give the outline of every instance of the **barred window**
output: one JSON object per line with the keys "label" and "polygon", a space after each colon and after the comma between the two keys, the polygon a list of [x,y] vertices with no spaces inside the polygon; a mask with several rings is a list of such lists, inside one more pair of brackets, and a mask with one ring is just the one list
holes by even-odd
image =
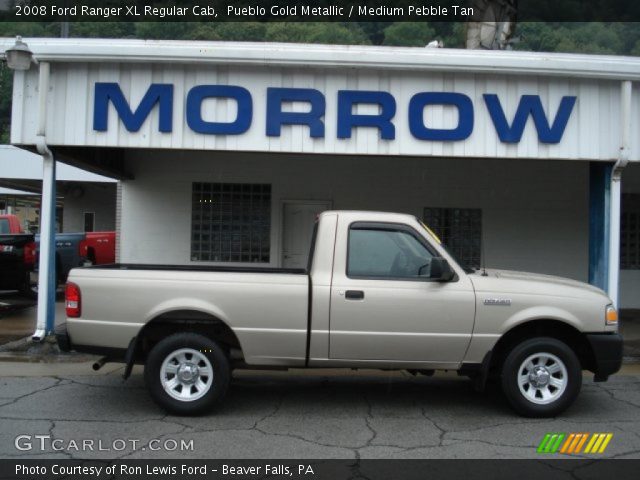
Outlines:
{"label": "barred window", "polygon": [[197,183],[193,183],[192,194],[191,259],[195,261],[268,263],[270,259],[271,184],[263,184]]}
{"label": "barred window", "polygon": [[456,258],[467,266],[479,269],[481,262],[482,216],[482,209],[460,208],[442,208],[428,207],[424,209],[423,220],[440,238],[445,246],[451,251]]}
{"label": "barred window", "polygon": [[640,194],[623,194],[622,203],[621,224],[620,241],[621,239],[620,250],[620,269],[632,269],[636,270],[640,269]]}

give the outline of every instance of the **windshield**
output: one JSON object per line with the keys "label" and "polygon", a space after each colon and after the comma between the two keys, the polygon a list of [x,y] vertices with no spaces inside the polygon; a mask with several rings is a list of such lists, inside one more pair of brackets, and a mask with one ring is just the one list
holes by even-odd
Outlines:
{"label": "windshield", "polygon": [[457,257],[441,240],[426,224],[416,217],[416,219],[425,230],[430,237],[448,253],[465,272],[469,274],[475,272],[476,270],[468,266]]}

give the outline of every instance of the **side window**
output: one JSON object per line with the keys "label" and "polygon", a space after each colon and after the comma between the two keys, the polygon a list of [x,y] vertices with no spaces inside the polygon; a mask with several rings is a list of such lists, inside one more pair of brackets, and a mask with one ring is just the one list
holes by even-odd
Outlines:
{"label": "side window", "polygon": [[411,234],[403,230],[366,228],[351,227],[349,234],[347,276],[352,277],[404,278],[408,279],[429,276],[432,255],[421,242]]}

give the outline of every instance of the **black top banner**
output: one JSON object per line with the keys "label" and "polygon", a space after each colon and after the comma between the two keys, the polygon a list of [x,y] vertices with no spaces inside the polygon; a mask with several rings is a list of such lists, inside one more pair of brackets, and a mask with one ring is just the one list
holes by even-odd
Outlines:
{"label": "black top banner", "polygon": [[151,21],[160,22],[234,22],[304,21],[325,22],[396,22],[400,21],[423,22],[511,21],[526,22],[635,22],[640,21],[640,2],[632,0],[382,0],[341,1],[337,0],[207,0],[197,1],[175,0],[104,0],[99,2],[88,0],[13,0],[0,10],[0,21],[77,22],[121,21],[132,22]]}

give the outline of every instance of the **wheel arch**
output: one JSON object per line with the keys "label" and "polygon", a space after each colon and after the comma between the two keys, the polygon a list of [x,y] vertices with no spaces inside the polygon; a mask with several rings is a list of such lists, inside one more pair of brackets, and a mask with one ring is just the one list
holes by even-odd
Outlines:
{"label": "wheel arch", "polygon": [[237,351],[243,356],[243,349],[238,337],[226,321],[207,311],[189,308],[183,308],[164,311],[149,319],[131,341],[127,350],[125,361],[126,365],[124,375],[125,379],[130,375],[133,365],[137,363],[144,363],[148,354],[155,344],[167,336],[175,333],[188,332],[198,333],[218,342],[226,351],[228,356],[232,350]]}
{"label": "wheel arch", "polygon": [[574,351],[580,362],[582,369],[594,371],[595,365],[595,360],[592,348],[583,332],[579,331],[575,326],[567,322],[553,318],[540,318],[519,323],[505,332],[496,343],[492,350],[490,368],[493,373],[500,368],[511,349],[520,343],[528,339],[538,337],[549,337],[561,341]]}

